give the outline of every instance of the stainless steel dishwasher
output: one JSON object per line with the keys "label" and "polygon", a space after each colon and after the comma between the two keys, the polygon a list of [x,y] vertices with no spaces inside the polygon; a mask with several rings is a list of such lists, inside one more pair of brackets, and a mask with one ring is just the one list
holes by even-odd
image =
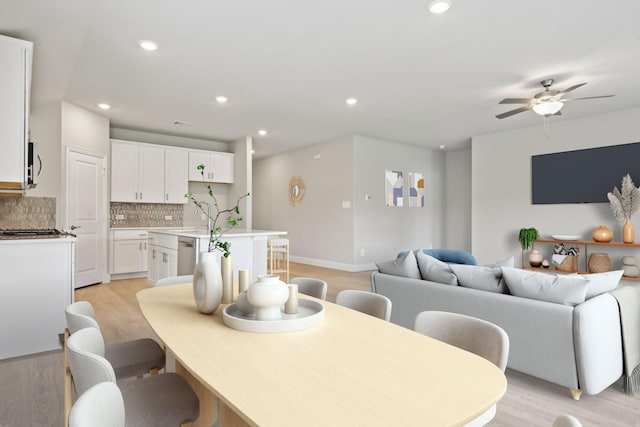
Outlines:
{"label": "stainless steel dishwasher", "polygon": [[196,262],[196,238],[180,236],[178,238],[177,275],[189,275],[193,274]]}

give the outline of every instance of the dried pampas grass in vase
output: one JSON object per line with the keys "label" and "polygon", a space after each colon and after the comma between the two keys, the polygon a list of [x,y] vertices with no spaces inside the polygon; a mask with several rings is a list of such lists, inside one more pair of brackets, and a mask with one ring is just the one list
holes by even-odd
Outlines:
{"label": "dried pampas grass in vase", "polygon": [[633,243],[635,238],[634,226],[631,222],[631,218],[640,211],[640,188],[636,188],[630,175],[628,174],[622,178],[621,191],[615,186],[612,192],[607,194],[613,214],[617,221],[623,225],[623,243]]}

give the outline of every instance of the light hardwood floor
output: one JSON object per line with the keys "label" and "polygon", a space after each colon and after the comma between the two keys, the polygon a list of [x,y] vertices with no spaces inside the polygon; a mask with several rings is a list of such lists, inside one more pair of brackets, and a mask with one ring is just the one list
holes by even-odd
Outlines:
{"label": "light hardwood floor", "polygon": [[[631,398],[622,392],[620,383],[615,384],[596,396],[583,395],[582,399],[576,402],[571,399],[568,389],[507,369],[508,391],[497,407],[497,415],[489,426],[550,426],[557,415],[567,413],[578,417],[585,427],[594,426],[608,426],[615,427],[640,426],[640,395]],[[59,427],[63,425],[63,360],[61,350],[30,357],[18,358],[0,362],[0,427],[54,426]],[[134,294],[139,290],[150,287],[146,279],[130,279],[78,289],[75,294],[76,300],[88,300],[93,304],[106,341],[111,342],[143,337],[157,338],[144,319],[138,307]],[[370,289],[370,272],[351,273],[299,264],[290,263],[291,277],[304,276],[321,278],[329,283],[328,300],[334,302],[336,293],[343,289]]]}

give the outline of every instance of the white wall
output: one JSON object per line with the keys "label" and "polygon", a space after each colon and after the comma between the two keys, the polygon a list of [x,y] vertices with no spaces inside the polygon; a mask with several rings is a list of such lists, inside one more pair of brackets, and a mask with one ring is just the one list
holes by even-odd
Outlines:
{"label": "white wall", "polygon": [[[472,141],[472,251],[482,264],[515,255],[519,265],[520,257],[520,248],[517,238],[518,229],[525,227],[536,227],[544,237],[553,234],[568,234],[581,235],[587,240],[591,240],[591,233],[598,225],[603,224],[614,230],[614,240],[621,241],[621,227],[615,220],[607,203],[536,205],[531,205],[531,156],[533,155],[636,142],[640,142],[640,128],[638,124],[640,108],[571,120],[563,117],[559,120],[551,119],[550,138],[545,140],[541,119],[539,126],[474,137]],[[574,180],[576,186],[580,186],[580,176],[568,176],[558,178]],[[615,268],[620,263],[612,258]]]}
{"label": "white wall", "polygon": [[247,137],[233,142],[234,160],[234,173],[235,177],[234,182],[229,189],[229,201],[233,203],[244,194],[249,193],[250,197],[244,199],[239,203],[240,214],[244,220],[243,224],[238,228],[244,228],[248,230],[253,229],[253,218],[252,214],[253,208],[253,200],[251,196],[253,192],[252,183],[252,144],[253,142],[251,137]]}
{"label": "white wall", "polygon": [[[444,196],[444,154],[437,151],[359,136],[354,136],[309,147],[254,161],[253,204],[254,202],[254,227],[288,231],[291,244],[291,260],[350,271],[358,271],[376,268],[373,262],[395,257],[400,250],[442,245],[443,240]],[[385,170],[402,170],[406,181],[409,172],[423,173],[426,181],[426,208],[408,208],[408,201],[403,208],[385,207]],[[300,206],[291,206],[288,199],[289,180],[293,176],[301,176],[306,183],[307,193]],[[405,201],[409,191],[405,184]],[[348,203],[349,208],[343,208],[343,202]],[[372,198],[365,201],[365,195]]]}
{"label": "white wall", "polygon": [[471,251],[471,189],[472,187],[471,148],[461,150],[445,152],[446,167],[445,176],[445,210],[446,214],[445,227],[445,237],[443,247],[468,251]]}
{"label": "white wall", "polygon": [[[353,184],[353,138],[346,138],[340,140],[309,146],[271,157],[255,160],[253,166],[253,226],[258,229],[284,230],[289,233],[291,260],[347,270],[351,269],[353,241],[353,209],[342,209],[342,201],[351,201]],[[289,201],[289,183],[292,176],[300,176],[305,181],[307,192],[300,206],[292,206]],[[314,154],[320,154],[320,159],[313,160]]]}
{"label": "white wall", "polygon": [[[444,229],[443,225],[445,204],[444,193],[444,153],[424,148],[359,136],[355,136],[354,167],[354,241],[353,254],[354,264],[364,267],[375,268],[373,262],[394,258],[398,252],[405,250],[432,247],[441,247],[444,240]],[[404,207],[387,207],[385,201],[385,170],[403,171],[404,187]],[[425,208],[408,207],[408,176],[410,172],[423,174],[425,181]],[[365,195],[371,195],[371,200],[365,200]],[[363,249],[366,255],[361,256]]]}

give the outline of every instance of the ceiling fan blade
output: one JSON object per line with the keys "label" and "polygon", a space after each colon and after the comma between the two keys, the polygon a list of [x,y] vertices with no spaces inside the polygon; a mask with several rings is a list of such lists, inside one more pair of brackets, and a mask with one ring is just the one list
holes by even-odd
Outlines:
{"label": "ceiling fan blade", "polygon": [[574,90],[587,84],[587,82],[579,84],[570,87],[560,92],[563,93],[567,93]]}
{"label": "ceiling fan blade", "polygon": [[530,110],[531,110],[531,106],[524,106],[517,109],[511,110],[507,112],[500,114],[496,115],[496,118],[501,119],[523,112]]}
{"label": "ceiling fan blade", "polygon": [[603,95],[605,96],[600,96],[584,97],[568,99],[564,99],[561,101],[569,101],[580,100],[591,99],[606,98],[616,96],[614,95]]}
{"label": "ceiling fan blade", "polygon": [[530,102],[530,98],[507,98],[500,101],[499,104],[527,104]]}

